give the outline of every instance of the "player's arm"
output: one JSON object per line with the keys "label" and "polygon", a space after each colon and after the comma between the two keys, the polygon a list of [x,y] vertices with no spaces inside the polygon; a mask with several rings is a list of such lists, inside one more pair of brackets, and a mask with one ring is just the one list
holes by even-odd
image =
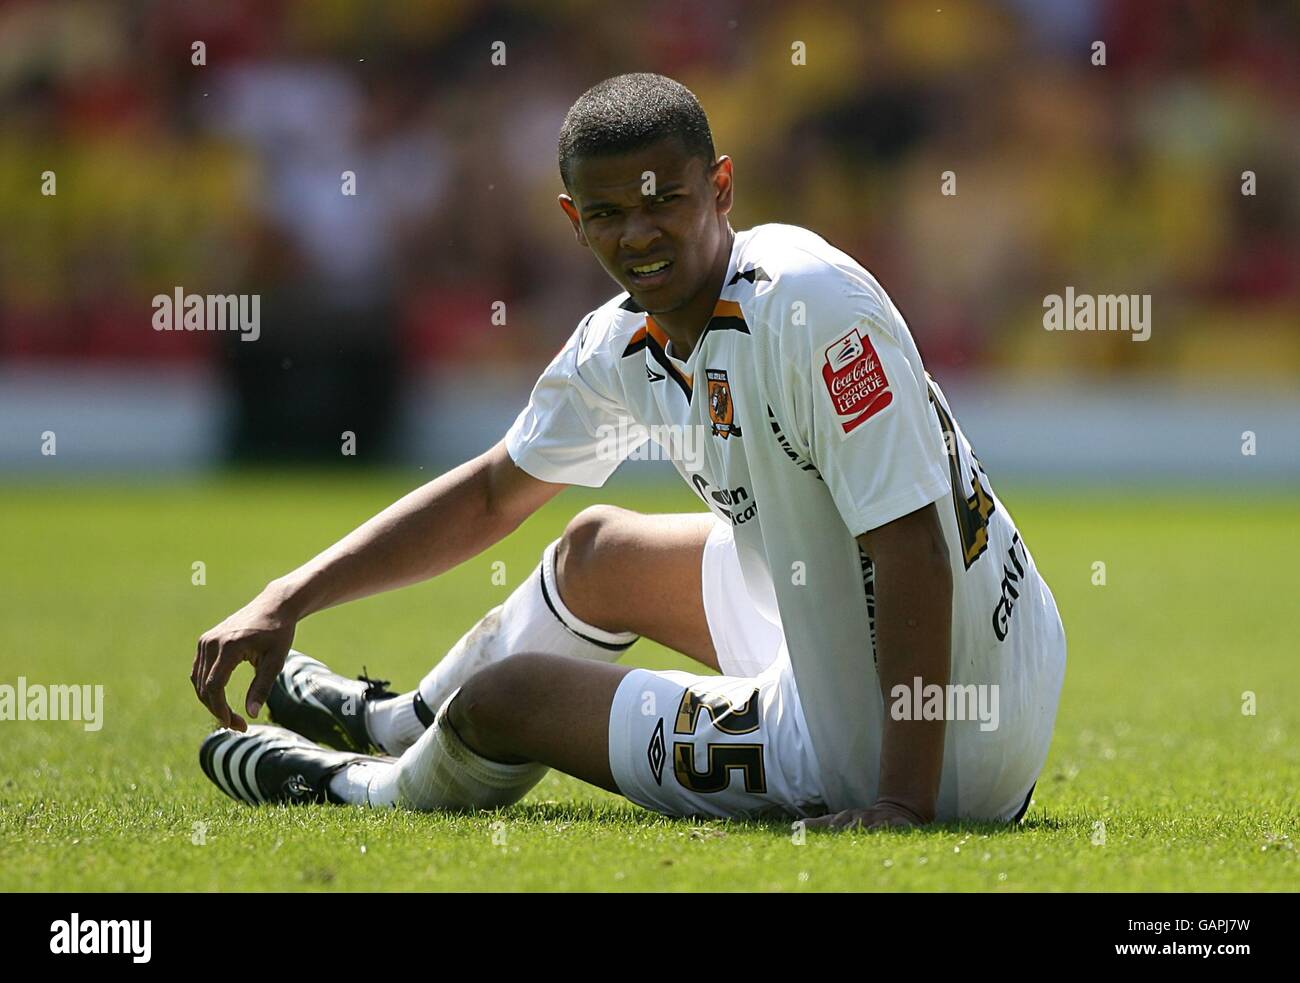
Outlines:
{"label": "player's arm", "polygon": [[[936,506],[932,504],[857,536],[857,541],[872,560],[875,573],[876,658],[881,691],[887,706],[894,700],[894,687],[947,686],[950,677],[952,577],[948,553]],[[807,823],[830,828],[924,825],[934,820],[942,771],[945,730],[945,720],[896,720],[888,713],[883,719],[877,800],[871,808],[849,810]]]}
{"label": "player's arm", "polygon": [[510,533],[565,486],[539,480],[513,464],[503,440],[488,451],[412,491],[298,569],[267,587],[279,605],[299,619],[335,605],[430,579],[475,556]]}
{"label": "player's arm", "polygon": [[[879,680],[886,707],[893,701],[894,687],[946,687],[950,679],[953,582],[948,552],[936,506],[932,504],[858,536],[858,542],[874,563],[876,590],[876,651]],[[896,720],[888,713],[883,718],[878,794],[875,809],[886,817],[897,814],[910,822],[927,823],[934,819],[943,763],[945,720]]]}
{"label": "player's arm", "polygon": [[[928,383],[906,326],[882,289],[867,278],[850,282],[835,274],[805,274],[793,294],[810,298],[802,326],[786,322],[781,336],[791,372],[774,395],[786,399],[796,434],[802,439],[846,528],[873,563],[875,667],[887,708],[896,700],[895,688],[948,684],[951,659],[953,578],[937,503],[951,492],[950,466],[943,433],[930,401]],[[943,761],[944,721],[899,721],[882,714],[877,800],[847,812],[810,822],[809,826],[917,825],[934,821]],[[871,668],[871,639],[863,637],[860,651],[840,655]]]}
{"label": "player's arm", "polygon": [[244,731],[247,722],[226,704],[225,686],[236,665],[246,660],[254,665],[255,675],[244,706],[250,717],[258,714],[291,646],[297,623],[310,614],[346,602],[426,580],[460,564],[504,538],[537,509],[566,486],[537,479],[515,465],[502,440],[490,450],[406,495],[298,569],[271,582],[254,600],[202,635],[198,642],[191,679],[199,698],[223,725]]}

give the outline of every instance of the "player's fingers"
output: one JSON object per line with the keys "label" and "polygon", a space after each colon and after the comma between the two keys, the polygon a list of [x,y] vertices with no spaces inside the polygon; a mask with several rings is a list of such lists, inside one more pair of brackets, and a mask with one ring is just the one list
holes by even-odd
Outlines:
{"label": "player's fingers", "polygon": [[233,721],[236,717],[226,701],[225,688],[231,674],[243,657],[239,648],[231,644],[220,645],[216,658],[203,684],[203,702],[223,726],[241,730],[246,727],[235,727]]}
{"label": "player's fingers", "polygon": [[256,718],[267,699],[284,661],[286,653],[269,650],[262,653],[254,659],[255,675],[246,696],[245,709],[250,717]]}
{"label": "player's fingers", "polygon": [[196,684],[196,688],[200,701],[206,703],[206,691],[207,681],[218,652],[219,647],[216,641],[205,636],[199,641],[199,657],[198,676]]}
{"label": "player's fingers", "polygon": [[202,685],[206,697],[210,692],[214,687],[224,687],[234,669],[244,657],[243,646],[236,642],[214,642],[210,647],[210,658]]}
{"label": "player's fingers", "polygon": [[194,690],[197,696],[199,693],[199,687],[200,673],[202,662],[202,653],[203,641],[201,637],[196,644],[196,650],[193,658],[190,679]]}

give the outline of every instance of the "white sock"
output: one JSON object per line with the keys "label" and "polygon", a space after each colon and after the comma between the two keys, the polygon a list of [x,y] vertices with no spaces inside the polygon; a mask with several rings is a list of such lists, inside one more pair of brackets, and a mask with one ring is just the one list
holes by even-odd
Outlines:
{"label": "white sock", "polygon": [[390,767],[376,761],[361,761],[347,766],[331,777],[329,784],[330,791],[347,804],[364,805],[369,804],[368,795],[369,786],[379,769]]}
{"label": "white sock", "polygon": [[421,682],[418,689],[427,707],[440,707],[446,699],[480,669],[522,652],[564,655],[607,662],[615,662],[640,636],[631,632],[610,632],[588,624],[571,613],[560,597],[555,562],[558,539],[546,548],[538,565],[504,603],[491,611],[456,643],[444,659],[434,666]]}
{"label": "white sock", "polygon": [[559,596],[555,560],[558,539],[547,546],[537,567],[503,604],[493,608],[453,646],[446,656],[424,677],[417,690],[396,699],[373,704],[367,707],[367,726],[373,740],[390,754],[401,754],[425,733],[425,726],[416,714],[413,697],[417,691],[428,709],[438,708],[477,671],[520,652],[563,655],[614,663],[640,636],[632,632],[611,632],[592,626],[573,615]]}
{"label": "white sock", "polygon": [[413,699],[414,691],[397,697],[380,701],[369,701],[365,703],[366,728],[372,740],[387,754],[395,756],[400,754],[418,739],[425,729],[425,725],[418,717]]}
{"label": "white sock", "polygon": [[[544,776],[548,767],[535,763],[508,764],[490,760],[469,748],[456,733],[446,717],[454,692],[441,706],[433,723],[413,746],[393,765],[374,762],[350,766],[344,773],[357,769],[357,773],[340,784],[354,788],[357,780],[368,780],[368,792],[364,800],[373,808],[400,807],[425,811],[445,809],[488,809],[510,805],[518,801]],[[331,789],[341,796],[354,794],[335,787],[336,778],[331,781]]]}

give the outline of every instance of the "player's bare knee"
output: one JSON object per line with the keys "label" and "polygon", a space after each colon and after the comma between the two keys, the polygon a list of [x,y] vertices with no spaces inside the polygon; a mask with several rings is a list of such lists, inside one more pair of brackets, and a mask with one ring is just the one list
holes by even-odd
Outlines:
{"label": "player's bare knee", "polygon": [[601,608],[602,598],[607,597],[610,571],[618,566],[616,555],[620,542],[619,530],[633,513],[615,506],[595,505],[582,510],[567,525],[556,549],[556,572],[561,595],[566,605],[577,617],[597,625],[606,613]]}
{"label": "player's bare knee", "polygon": [[587,569],[600,562],[601,552],[614,544],[613,537],[618,527],[631,513],[615,506],[600,504],[583,509],[567,524],[557,548],[557,566],[562,577],[568,572],[570,576],[579,576]]}
{"label": "player's bare knee", "polygon": [[473,675],[460,689],[448,709],[449,721],[462,740],[480,753],[491,754],[499,749],[501,735],[510,735],[522,715],[526,718],[533,703],[537,680],[545,677],[547,655],[517,654],[482,669]]}
{"label": "player's bare knee", "polygon": [[448,707],[447,714],[450,724],[461,737],[473,744],[472,738],[480,731],[486,732],[491,729],[491,721],[496,715],[494,704],[499,700],[509,698],[509,694],[502,692],[501,680],[497,664],[481,669],[468,679],[459,689]]}

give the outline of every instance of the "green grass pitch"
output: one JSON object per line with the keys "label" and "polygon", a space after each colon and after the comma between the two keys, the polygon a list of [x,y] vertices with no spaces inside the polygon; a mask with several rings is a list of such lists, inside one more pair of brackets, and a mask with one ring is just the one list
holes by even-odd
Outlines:
{"label": "green grass pitch", "polygon": [[[1295,663],[1300,624],[1296,570],[1300,501],[1293,493],[1002,489],[1064,613],[1069,643],[1069,664],[1054,743],[1025,825],[1015,830],[969,825],[903,832],[791,835],[791,826],[669,820],[553,772],[520,805],[495,815],[441,816],[329,807],[250,809],[227,800],[199,772],[196,751],[211,723],[187,681],[195,637],[253,595],[266,580],[298,564],[423,478],[419,475],[352,478],[287,473],[159,485],[109,482],[0,489],[0,683],[103,683],[104,727],[90,734],[78,722],[0,722],[0,889],[5,890],[840,890],[1294,890],[1299,883],[1297,782],[1300,777],[1300,678]],[[408,689],[475,619],[530,572],[540,550],[594,494],[570,490],[501,545],[437,581],[321,614],[302,624],[296,645],[345,673],[368,670]],[[666,486],[613,487],[603,498],[644,512],[696,509],[685,488]],[[653,668],[689,667],[679,656],[642,641],[627,659]],[[193,562],[206,563],[206,586],[191,584]],[[492,584],[492,563],[504,561],[508,585]],[[246,667],[235,678],[239,703],[250,676]],[[1097,561],[1106,564],[1106,585],[1092,583]],[[1255,714],[1242,713],[1245,692],[1255,693]]]}

